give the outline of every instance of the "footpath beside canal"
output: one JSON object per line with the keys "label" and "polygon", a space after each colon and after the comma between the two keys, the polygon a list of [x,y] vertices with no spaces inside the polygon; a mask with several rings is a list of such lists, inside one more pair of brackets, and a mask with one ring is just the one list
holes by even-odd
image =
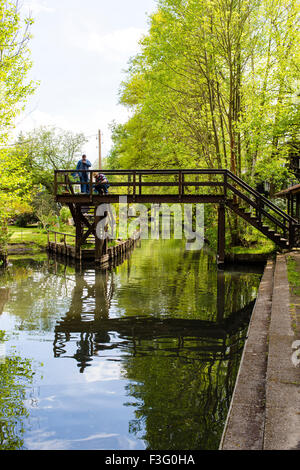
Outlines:
{"label": "footpath beside canal", "polygon": [[220,450],[285,450],[300,449],[300,282],[300,251],[294,251],[286,254],[278,254],[275,260],[269,260],[265,268],[249,327],[238,376],[220,446]]}

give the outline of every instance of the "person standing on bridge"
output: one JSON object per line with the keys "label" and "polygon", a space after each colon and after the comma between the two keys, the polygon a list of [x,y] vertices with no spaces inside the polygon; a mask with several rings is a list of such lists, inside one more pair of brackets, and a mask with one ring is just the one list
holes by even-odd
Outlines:
{"label": "person standing on bridge", "polygon": [[[86,171],[80,171],[78,174],[80,179],[81,185],[81,192],[84,193],[89,193],[89,173]],[[86,154],[82,155],[82,159],[78,161],[76,168],[76,170],[88,170],[91,166],[91,162],[87,159]]]}

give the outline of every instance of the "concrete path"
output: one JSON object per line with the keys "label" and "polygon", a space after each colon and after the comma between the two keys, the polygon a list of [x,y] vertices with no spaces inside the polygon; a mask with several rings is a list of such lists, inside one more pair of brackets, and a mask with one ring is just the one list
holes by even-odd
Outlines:
{"label": "concrete path", "polygon": [[300,294],[300,286],[291,290],[288,280],[287,267],[287,260],[294,259],[295,270],[300,269],[300,252],[294,252],[284,255],[277,255],[275,266],[272,261],[268,261],[260,286],[257,299],[249,327],[248,335],[234,392],[220,447],[223,450],[277,450],[300,449]]}

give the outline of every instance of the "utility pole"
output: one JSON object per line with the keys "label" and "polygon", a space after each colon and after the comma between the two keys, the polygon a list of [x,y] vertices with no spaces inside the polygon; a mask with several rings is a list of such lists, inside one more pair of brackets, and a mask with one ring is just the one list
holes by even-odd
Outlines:
{"label": "utility pole", "polygon": [[101,130],[98,130],[98,142],[99,158],[99,169],[101,169],[102,163],[101,145]]}

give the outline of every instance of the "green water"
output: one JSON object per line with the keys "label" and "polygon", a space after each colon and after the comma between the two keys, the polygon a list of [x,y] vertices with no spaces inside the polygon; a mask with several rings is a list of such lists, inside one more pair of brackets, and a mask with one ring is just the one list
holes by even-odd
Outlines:
{"label": "green water", "polygon": [[0,449],[79,449],[174,450],[217,449],[230,403],[251,312],[261,276],[260,270],[247,271],[239,269],[222,272],[217,270],[214,256],[205,251],[185,251],[183,241],[143,241],[121,265],[103,271],[88,267],[67,266],[45,255],[24,259],[11,258],[8,271],[0,276],[0,390]]}

